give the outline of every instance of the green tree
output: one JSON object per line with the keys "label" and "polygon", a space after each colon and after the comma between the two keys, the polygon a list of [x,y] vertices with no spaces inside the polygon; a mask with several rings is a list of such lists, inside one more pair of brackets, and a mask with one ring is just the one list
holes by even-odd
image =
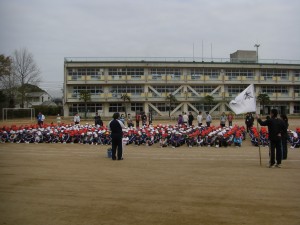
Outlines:
{"label": "green tree", "polygon": [[3,91],[3,93],[6,97],[5,100],[6,108],[7,106],[10,108],[14,108],[15,104],[15,100],[16,96],[18,83],[16,78],[12,72],[12,59],[9,57],[2,55],[0,55],[0,87]]}
{"label": "green tree", "polygon": [[87,117],[87,101],[88,103],[91,99],[91,93],[88,91],[80,91],[79,96],[79,100],[83,100],[83,101],[85,105],[85,120]]}
{"label": "green tree", "polygon": [[260,102],[260,103],[262,106],[261,114],[264,114],[264,111],[265,105],[269,104],[271,101],[269,95],[265,93],[260,93],[257,97],[257,101]]}
{"label": "green tree", "polygon": [[121,99],[123,100],[124,104],[125,115],[127,118],[127,107],[126,102],[130,102],[131,100],[130,96],[126,93],[121,95]]}
{"label": "green tree", "polygon": [[206,95],[204,98],[204,103],[208,105],[209,105],[209,107],[213,106],[215,102],[214,99],[214,97],[210,95]]}
{"label": "green tree", "polygon": [[178,102],[176,98],[173,94],[169,93],[171,94],[167,95],[166,99],[169,103],[169,119],[171,116],[171,108],[172,104],[176,103],[177,102]]}
{"label": "green tree", "polygon": [[0,77],[5,76],[9,76],[11,73],[11,58],[6,56],[2,54],[0,56]]}

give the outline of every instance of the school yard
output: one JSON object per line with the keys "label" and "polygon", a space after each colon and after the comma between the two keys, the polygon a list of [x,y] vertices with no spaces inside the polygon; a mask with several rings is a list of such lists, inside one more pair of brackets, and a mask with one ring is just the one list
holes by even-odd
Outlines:
{"label": "school yard", "polygon": [[[176,149],[168,148],[160,148],[156,145],[150,147],[142,146],[126,146],[124,160],[120,161],[113,161],[107,158],[106,150],[110,146],[103,146],[72,144],[0,144],[0,225],[6,225],[103,225],[151,225],[155,224],[168,225],[180,224],[193,225],[269,225],[298,225],[300,221],[300,156],[299,149],[289,149],[288,159],[283,162],[283,168],[267,168],[268,160],[268,148],[261,148],[262,166],[259,161],[259,148],[253,147],[247,139],[241,148],[232,147],[224,148],[195,148],[181,147]],[[295,127],[299,125],[299,120],[291,120],[290,124]]]}

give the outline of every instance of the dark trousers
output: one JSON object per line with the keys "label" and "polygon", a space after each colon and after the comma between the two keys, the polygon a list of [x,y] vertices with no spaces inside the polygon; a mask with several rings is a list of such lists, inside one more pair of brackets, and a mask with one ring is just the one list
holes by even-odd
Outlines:
{"label": "dark trousers", "polygon": [[116,154],[117,152],[117,156],[118,160],[122,159],[123,150],[122,147],[122,137],[120,136],[112,136],[112,159],[115,160],[116,160]]}
{"label": "dark trousers", "polygon": [[206,122],[208,128],[209,126],[210,128],[210,123],[212,122]]}
{"label": "dark trousers", "polygon": [[287,159],[288,150],[287,147],[287,139],[285,138],[283,138],[281,144],[282,142],[282,159],[285,159],[283,160]]}
{"label": "dark trousers", "polygon": [[276,154],[276,158],[277,164],[281,164],[282,156],[281,141],[280,139],[276,141],[270,141],[270,164],[273,165],[275,164],[275,152]]}
{"label": "dark trousers", "polygon": [[248,134],[251,129],[253,125],[251,124],[252,125],[246,124]]}

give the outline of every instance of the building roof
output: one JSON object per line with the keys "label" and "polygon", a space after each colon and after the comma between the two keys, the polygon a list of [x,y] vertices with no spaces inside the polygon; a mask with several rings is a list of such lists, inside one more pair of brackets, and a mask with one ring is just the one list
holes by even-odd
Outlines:
{"label": "building roof", "polygon": [[29,97],[39,97],[44,94],[50,95],[46,92],[29,92],[31,93],[27,93],[26,96]]}

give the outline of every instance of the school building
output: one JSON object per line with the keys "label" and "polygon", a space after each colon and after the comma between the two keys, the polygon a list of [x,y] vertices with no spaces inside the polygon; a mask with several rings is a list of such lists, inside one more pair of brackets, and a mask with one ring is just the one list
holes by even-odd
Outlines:
{"label": "school building", "polygon": [[[111,117],[114,112],[127,113],[134,115],[139,112],[152,112],[154,116],[169,117],[169,110],[172,117],[176,117],[183,112],[192,111],[195,115],[199,111],[210,111],[212,115],[218,115],[222,113],[231,111],[227,104],[249,85],[253,83],[255,87],[256,97],[263,92],[270,97],[271,102],[264,106],[257,102],[257,111],[268,113],[272,107],[276,107],[280,113],[295,114],[300,114],[300,60],[266,60],[258,59],[255,51],[248,51],[238,50],[227,59],[180,58],[164,58],[156,57],[134,58],[130,57],[124,58],[65,58],[64,65],[64,116],[72,116],[77,112],[82,116],[87,105],[88,116],[94,116],[97,111],[104,117]],[[83,90],[91,97],[85,102],[80,96]],[[207,95],[214,97],[212,102],[207,101]],[[121,97],[127,95],[127,100]]]}

